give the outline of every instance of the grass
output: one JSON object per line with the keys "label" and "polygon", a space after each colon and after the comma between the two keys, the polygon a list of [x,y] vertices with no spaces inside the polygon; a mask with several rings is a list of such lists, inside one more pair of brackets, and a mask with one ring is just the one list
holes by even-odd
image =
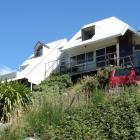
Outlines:
{"label": "grass", "polygon": [[34,103],[32,107],[21,117],[12,125],[10,129],[5,132],[1,138],[2,139],[9,140],[13,139],[14,140],[24,139],[27,137],[40,138],[45,135],[44,134],[48,135],[48,129],[50,129],[54,127],[59,124],[60,120],[62,120],[63,116],[63,108],[57,104],[56,105],[54,99],[52,99],[52,97],[48,95],[44,95],[38,102],[38,100],[34,100]]}
{"label": "grass", "polygon": [[132,139],[140,137],[140,97],[139,92],[136,87],[129,87],[125,88],[123,95],[105,95],[104,90],[96,88],[97,82],[94,89],[90,88],[94,83],[90,77],[86,79],[85,77],[83,81],[65,89],[66,93],[60,95],[59,90],[55,90],[51,87],[46,86],[46,90],[44,85],[43,90],[34,92],[33,105],[29,107],[28,111],[25,112],[22,116],[18,118],[12,126],[1,135],[1,140],[20,140],[30,137],[35,138],[41,140],[47,140],[52,139],[57,140],[66,139],[73,139],[77,140],[82,139],[86,140],[97,139],[103,139],[122,138],[127,139],[132,134]]}

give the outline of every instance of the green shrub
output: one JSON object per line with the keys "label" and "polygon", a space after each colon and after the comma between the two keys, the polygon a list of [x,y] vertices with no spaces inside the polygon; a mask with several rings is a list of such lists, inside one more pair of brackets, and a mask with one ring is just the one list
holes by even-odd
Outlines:
{"label": "green shrub", "polygon": [[80,84],[81,82],[83,92],[88,93],[89,93],[89,94],[93,92],[93,90],[96,90],[98,88],[99,84],[99,83],[98,79],[96,75],[92,76],[86,76],[81,79]]}
{"label": "green shrub", "polygon": [[125,94],[121,96],[115,96],[107,97],[110,99],[105,100],[102,102],[103,98],[101,94],[101,96],[96,96],[93,98],[98,100],[98,104],[97,102],[93,102],[88,106],[76,108],[72,108],[66,112],[65,116],[58,128],[56,132],[56,139],[84,139],[82,140],[90,139],[107,140],[134,139],[139,139],[140,137],[140,109],[139,111],[140,105],[139,99],[140,95],[139,94],[131,93],[129,94]]}
{"label": "green shrub", "polygon": [[0,85],[0,117],[1,121],[8,121],[10,118],[11,114],[16,108],[21,107],[25,107],[31,100],[31,93],[29,89],[24,85],[20,83],[13,81],[12,82],[8,82],[2,83]]}
{"label": "green shrub", "polygon": [[6,138],[6,140],[10,140],[13,139],[15,140],[24,139],[27,137],[32,137],[36,139],[38,139],[38,138],[42,140],[50,139],[54,137],[55,137],[55,128],[60,122],[63,118],[64,114],[63,112],[63,108],[57,104],[55,104],[54,99],[48,99],[48,94],[44,94],[40,99],[40,101],[35,101],[29,111],[24,114],[25,115],[19,118],[18,119],[15,124],[13,124],[9,130],[5,131],[1,138],[3,140]]}
{"label": "green shrub", "polygon": [[[75,91],[75,94],[84,95],[83,93],[89,93],[90,96],[88,104],[86,101],[83,105],[80,101],[77,106],[65,107],[59,103],[59,97],[61,96],[62,102],[67,102],[63,96],[69,97],[69,95],[60,95],[57,92],[57,96],[52,96],[52,93],[55,94],[55,91],[44,94],[39,94],[39,98],[35,99],[31,108],[29,112],[28,112],[19,120],[18,124],[13,126],[7,131],[6,130],[5,134],[0,138],[8,140],[15,139],[15,140],[27,138],[25,137],[30,136],[37,139],[45,140],[47,139],[62,140],[82,140],[93,140],[91,139],[100,140],[121,140],[136,139],[136,140],[140,138],[140,98],[139,91],[137,91],[135,87],[126,87],[123,95],[111,95],[111,96],[104,94],[104,90],[98,88],[98,79],[95,75],[95,77],[86,77],[77,84],[74,85],[70,90],[68,89],[70,93]],[[56,80],[56,81],[51,80],[47,81],[47,79],[44,84],[49,88],[54,85],[55,82],[57,86],[63,84],[59,82],[62,80]],[[57,74],[52,79],[55,77],[55,79],[59,79]],[[61,86],[67,88],[71,86]]]}
{"label": "green shrub", "polygon": [[61,91],[62,92],[67,88],[71,87],[73,84],[71,79],[69,75],[67,74],[62,75],[58,74],[54,74],[52,75],[46,79],[46,80],[41,83],[41,87],[44,88],[42,89],[48,91],[50,89],[54,91],[56,91],[60,92],[61,95]]}

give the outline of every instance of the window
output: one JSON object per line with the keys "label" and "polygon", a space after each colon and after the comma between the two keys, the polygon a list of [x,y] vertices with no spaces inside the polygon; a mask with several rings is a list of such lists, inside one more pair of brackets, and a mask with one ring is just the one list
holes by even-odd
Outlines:
{"label": "window", "polygon": [[43,51],[43,47],[41,46],[39,46],[35,51],[35,57],[43,56],[42,55]]}
{"label": "window", "polygon": [[89,27],[82,29],[82,41],[84,41],[92,38],[95,34],[95,26],[90,26],[92,27]]}
{"label": "window", "polygon": [[94,58],[93,52],[90,52],[86,53],[86,62],[92,62],[93,60],[93,56]]}
{"label": "window", "polygon": [[20,69],[21,71],[25,69],[28,65],[29,64],[25,65],[24,65],[20,67]]}
{"label": "window", "polygon": [[77,64],[81,64],[85,62],[85,54],[81,54],[77,56]]}
{"label": "window", "polygon": [[140,45],[136,45],[135,48],[135,50],[140,50]]}
{"label": "window", "polygon": [[77,56],[73,56],[73,58],[72,56],[70,60],[71,62],[72,67],[73,66],[77,64]]}
{"label": "window", "polygon": [[136,45],[135,48],[135,55],[134,53],[135,57],[135,60],[137,65],[140,65],[140,45]]}
{"label": "window", "polygon": [[94,58],[94,52],[90,52],[82,54],[75,56],[71,57],[70,61],[71,59],[71,65],[73,66],[78,64],[82,64],[86,62],[93,62]]}
{"label": "window", "polygon": [[106,60],[105,55],[105,48],[97,50],[96,51],[96,61],[97,65],[96,63],[97,67],[102,67],[106,65],[105,61],[106,63],[105,58]]}
{"label": "window", "polygon": [[140,75],[140,67],[136,67],[135,69],[136,75]]}

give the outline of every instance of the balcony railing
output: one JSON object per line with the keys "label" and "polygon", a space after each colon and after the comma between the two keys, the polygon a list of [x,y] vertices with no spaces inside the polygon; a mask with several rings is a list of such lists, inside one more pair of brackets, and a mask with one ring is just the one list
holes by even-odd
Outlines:
{"label": "balcony railing", "polygon": [[[60,73],[69,73],[71,75],[75,75],[89,72],[94,71],[95,71],[100,68],[104,68],[111,65],[115,66],[119,65],[120,66],[128,66],[128,65],[130,66],[135,65],[135,58],[131,55],[127,56],[118,58],[110,58],[96,62],[87,62],[79,64],[74,65],[68,62],[64,62],[66,63],[62,65],[60,65]],[[103,65],[98,65],[98,64],[102,64]]]}

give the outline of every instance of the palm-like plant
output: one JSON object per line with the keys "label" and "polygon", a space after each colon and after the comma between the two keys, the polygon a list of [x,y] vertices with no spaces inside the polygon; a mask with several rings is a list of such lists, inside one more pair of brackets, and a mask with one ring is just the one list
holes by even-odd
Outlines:
{"label": "palm-like plant", "polygon": [[10,114],[18,107],[23,107],[23,106],[25,107],[31,100],[31,93],[29,89],[24,85],[18,82],[12,81],[13,82],[9,82],[1,83],[0,86],[0,117],[1,121],[6,121],[10,119]]}

